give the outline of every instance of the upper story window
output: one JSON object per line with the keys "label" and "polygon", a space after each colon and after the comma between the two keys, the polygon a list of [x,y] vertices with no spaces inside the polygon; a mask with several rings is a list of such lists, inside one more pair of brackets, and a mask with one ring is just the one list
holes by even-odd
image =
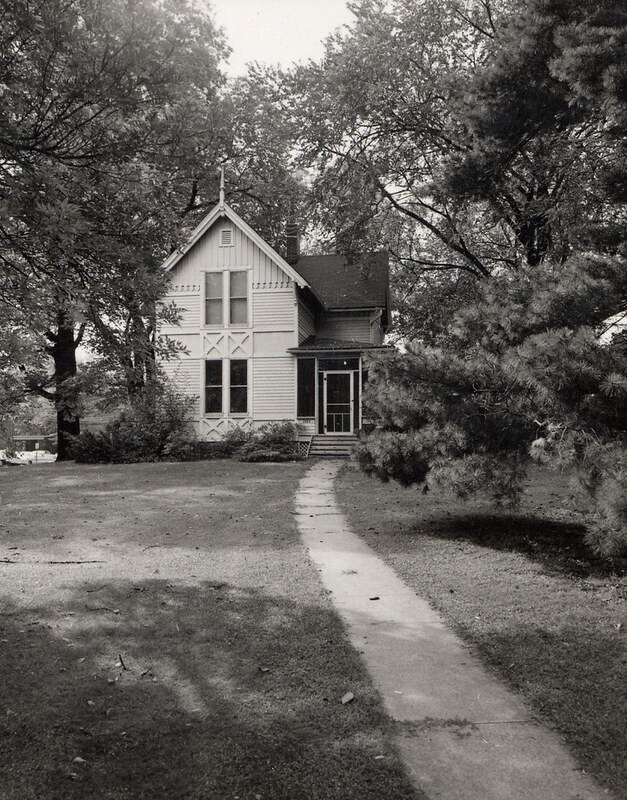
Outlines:
{"label": "upper story window", "polygon": [[248,270],[237,270],[228,272],[207,272],[205,284],[205,324],[210,326],[223,327],[248,326]]}
{"label": "upper story window", "polygon": [[222,228],[220,231],[220,246],[224,247],[233,246],[233,232],[232,228]]}
{"label": "upper story window", "polygon": [[223,273],[219,272],[208,272],[206,275],[205,312],[205,324],[209,325],[222,326],[224,318],[223,309]]}
{"label": "upper story window", "polygon": [[248,321],[248,273],[243,271],[229,273],[230,281],[230,300],[229,319],[231,325],[247,325]]}

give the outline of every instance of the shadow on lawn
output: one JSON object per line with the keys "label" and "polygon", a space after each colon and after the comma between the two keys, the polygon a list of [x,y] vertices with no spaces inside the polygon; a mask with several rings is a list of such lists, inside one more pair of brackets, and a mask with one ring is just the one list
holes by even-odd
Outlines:
{"label": "shadow on lawn", "polygon": [[514,689],[523,693],[548,722],[565,736],[580,766],[594,774],[620,796],[627,780],[626,765],[624,757],[625,726],[619,700],[624,684],[624,647],[619,634],[613,629],[600,626],[598,631],[582,630],[582,626],[564,625],[556,633],[541,626],[515,623],[507,634],[487,631],[474,635],[476,646],[485,659],[502,673]]}
{"label": "shadow on lawn", "polygon": [[468,513],[460,516],[434,517],[429,521],[428,534],[442,539],[467,541],[497,550],[519,552],[542,564],[548,571],[578,577],[594,577],[605,578],[612,575],[625,573],[626,559],[605,560],[595,557],[584,542],[585,526],[530,515],[474,513]]}
{"label": "shadow on lawn", "polygon": [[[71,603],[55,609],[42,608],[0,614],[3,665],[0,692],[3,722],[0,732],[0,796],[23,800],[37,797],[78,798],[173,798],[293,800],[300,798],[418,799],[386,741],[386,719],[355,652],[348,646],[338,619],[330,611],[223,585],[179,586],[157,581],[101,587],[88,583],[77,588]],[[358,699],[346,707],[338,700],[349,688]]]}

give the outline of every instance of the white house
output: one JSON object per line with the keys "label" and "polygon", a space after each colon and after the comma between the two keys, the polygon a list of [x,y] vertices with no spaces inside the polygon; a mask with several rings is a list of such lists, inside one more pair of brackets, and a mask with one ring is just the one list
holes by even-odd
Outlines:
{"label": "white house", "polygon": [[353,435],[362,425],[361,396],[364,353],[382,348],[389,317],[387,252],[375,253],[349,265],[343,256],[299,256],[297,230],[288,230],[288,256],[283,258],[225,203],[223,191],[220,201],[202,221],[183,248],[173,252],[162,266],[172,274],[167,301],[174,301],[183,313],[180,326],[162,328],[161,333],[183,342],[188,354],[161,364],[171,380],[196,400],[194,418],[200,440],[217,440],[234,426],[250,428],[272,421],[288,420],[300,423],[307,436],[342,437]]}

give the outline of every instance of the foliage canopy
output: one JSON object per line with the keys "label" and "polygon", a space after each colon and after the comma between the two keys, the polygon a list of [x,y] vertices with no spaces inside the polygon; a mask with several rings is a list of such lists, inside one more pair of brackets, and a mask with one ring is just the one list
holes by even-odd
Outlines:
{"label": "foliage canopy", "polygon": [[571,0],[478,0],[471,2],[354,2],[355,24],[329,41],[323,61],[295,71],[291,88],[300,93],[302,155],[317,166],[312,200],[320,207],[318,222],[348,253],[387,241],[394,258],[398,314],[395,332],[407,351],[372,360],[366,401],[377,430],[362,443],[361,460],[367,471],[408,484],[438,477],[463,495],[485,489],[501,500],[515,500],[532,456],[554,463],[577,464],[601,529],[614,531],[595,544],[609,552],[625,544],[625,504],[616,488],[625,478],[625,416],[627,385],[624,336],[608,340],[607,320],[627,312],[627,288],[624,252],[625,121],[625,24],[620,5],[613,0],[587,5]]}

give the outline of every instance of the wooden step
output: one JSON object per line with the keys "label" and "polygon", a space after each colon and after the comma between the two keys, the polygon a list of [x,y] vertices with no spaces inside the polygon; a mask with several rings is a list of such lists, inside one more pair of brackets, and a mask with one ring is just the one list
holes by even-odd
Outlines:
{"label": "wooden step", "polygon": [[351,453],[354,446],[358,440],[356,436],[352,434],[336,435],[328,435],[318,434],[313,436],[309,452],[309,457],[314,457],[347,458]]}

